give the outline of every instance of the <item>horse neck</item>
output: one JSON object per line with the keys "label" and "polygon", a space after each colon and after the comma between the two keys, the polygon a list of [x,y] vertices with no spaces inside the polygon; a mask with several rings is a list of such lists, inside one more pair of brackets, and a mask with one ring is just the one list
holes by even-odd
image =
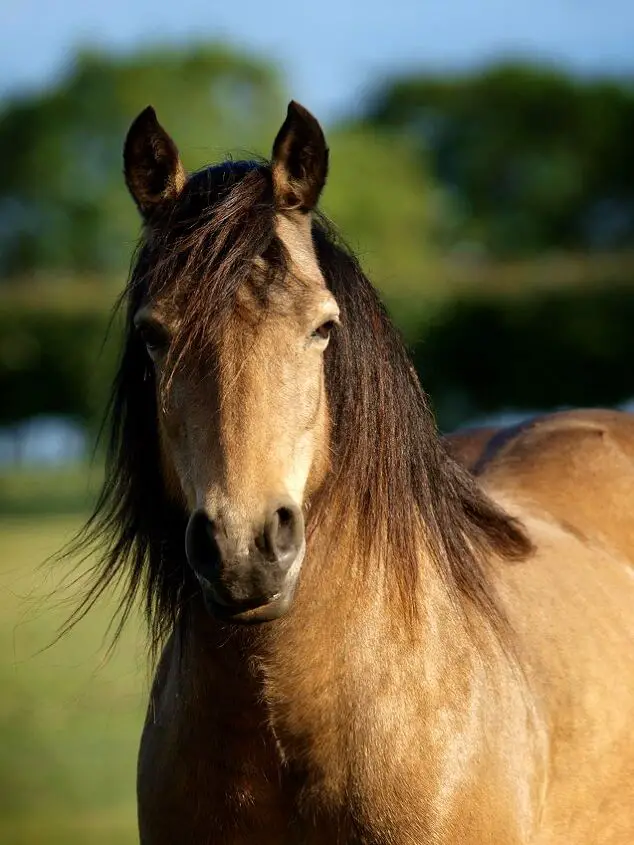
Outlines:
{"label": "horse neck", "polygon": [[[289,760],[306,760],[312,772],[321,772],[320,793],[341,794],[347,774],[332,761],[350,760],[365,743],[381,722],[388,734],[393,730],[389,723],[398,712],[430,713],[430,736],[438,712],[463,706],[470,695],[469,685],[475,680],[482,655],[476,637],[457,608],[428,555],[421,535],[419,591],[407,605],[402,600],[394,568],[402,562],[390,558],[389,546],[370,560],[359,560],[352,543],[328,544],[320,534],[330,529],[325,524],[312,539],[313,550],[322,540],[328,553],[325,559],[309,552],[290,616],[264,630],[260,646],[263,691],[278,742]],[[449,701],[447,688],[456,699]],[[418,723],[418,730],[423,734],[424,726]]]}

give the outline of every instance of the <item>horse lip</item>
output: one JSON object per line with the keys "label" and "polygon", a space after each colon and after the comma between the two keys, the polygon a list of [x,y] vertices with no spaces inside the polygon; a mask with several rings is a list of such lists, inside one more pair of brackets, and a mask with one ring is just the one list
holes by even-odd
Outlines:
{"label": "horse lip", "polygon": [[298,576],[305,555],[306,547],[305,539],[300,549],[286,576],[285,581],[281,589],[265,599],[248,599],[238,603],[224,599],[211,581],[195,572],[196,578],[200,586],[206,608],[210,615],[223,622],[249,625],[272,621],[284,615],[291,606],[298,580]]}
{"label": "horse lip", "polygon": [[219,602],[211,595],[205,592],[204,597],[206,608],[211,614],[223,622],[248,625],[260,624],[278,619],[286,610],[289,603],[285,601],[282,593],[277,593],[267,601],[263,603],[255,603],[251,602],[243,603],[237,606],[229,606]]}
{"label": "horse lip", "polygon": [[264,601],[260,599],[229,604],[221,599],[211,584],[204,579],[199,579],[206,608],[215,617],[223,621],[244,624],[257,624],[261,622],[270,621],[277,618],[284,613],[288,605],[282,592],[277,592]]}

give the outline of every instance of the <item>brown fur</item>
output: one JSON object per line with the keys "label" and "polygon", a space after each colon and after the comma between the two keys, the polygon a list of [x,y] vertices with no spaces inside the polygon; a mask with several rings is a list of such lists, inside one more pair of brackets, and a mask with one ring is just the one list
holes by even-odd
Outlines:
{"label": "brown fur", "polygon": [[[326,177],[323,138],[303,112],[291,109],[272,162],[278,185],[301,185],[305,200],[290,209],[278,200],[271,170],[264,164],[230,163],[195,174],[147,233],[127,294],[128,334],[114,399],[114,429],[108,479],[92,528],[110,540],[101,574],[86,602],[122,571],[129,572],[128,606],[143,589],[156,641],[169,632],[155,678],[139,759],[139,817],[142,844],[387,845],[458,843],[466,845],[625,845],[634,839],[631,793],[634,759],[630,728],[634,712],[634,596],[632,518],[634,423],[627,415],[594,412],[549,416],[504,432],[486,431],[441,442],[403,346],[360,268],[319,217],[309,217]],[[183,552],[184,527],[193,506],[228,520],[237,543],[247,541],[268,502],[290,491],[306,513],[306,552],[290,610],[278,620],[250,628],[222,624],[207,614]],[[170,341],[149,360],[134,325],[154,320]],[[313,345],[311,330],[335,305],[342,317],[328,348]],[[475,470],[470,476],[448,453]]]}

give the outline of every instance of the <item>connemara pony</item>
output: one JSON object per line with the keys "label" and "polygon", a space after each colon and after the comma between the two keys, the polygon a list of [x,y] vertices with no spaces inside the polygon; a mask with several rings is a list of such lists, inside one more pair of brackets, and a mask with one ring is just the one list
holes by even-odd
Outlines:
{"label": "connemara pony", "polygon": [[634,424],[625,414],[584,412],[547,416],[507,431],[486,431],[442,442],[401,341],[353,255],[341,245],[316,208],[327,175],[328,153],[320,125],[305,109],[292,102],[267,162],[228,161],[189,175],[151,107],[134,120],[124,147],[125,179],[144,221],[144,236],[125,296],[128,311],[125,345],[113,395],[111,448],[105,486],[85,542],[99,541],[105,554],[85,607],[113,580],[128,579],[123,617],[142,594],[159,656],[138,764],[139,825],[142,845],[632,845],[634,838]]}

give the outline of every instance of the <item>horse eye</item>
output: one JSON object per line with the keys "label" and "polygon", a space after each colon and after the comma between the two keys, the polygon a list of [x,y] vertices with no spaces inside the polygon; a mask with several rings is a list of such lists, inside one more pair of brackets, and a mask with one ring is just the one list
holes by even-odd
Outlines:
{"label": "horse eye", "polygon": [[168,338],[167,334],[163,328],[156,324],[147,322],[139,325],[137,330],[150,356],[156,356],[166,348],[168,344]]}
{"label": "horse eye", "polygon": [[325,322],[315,329],[312,335],[315,339],[319,338],[325,340],[329,338],[331,332],[335,325],[336,320],[332,319]]}

